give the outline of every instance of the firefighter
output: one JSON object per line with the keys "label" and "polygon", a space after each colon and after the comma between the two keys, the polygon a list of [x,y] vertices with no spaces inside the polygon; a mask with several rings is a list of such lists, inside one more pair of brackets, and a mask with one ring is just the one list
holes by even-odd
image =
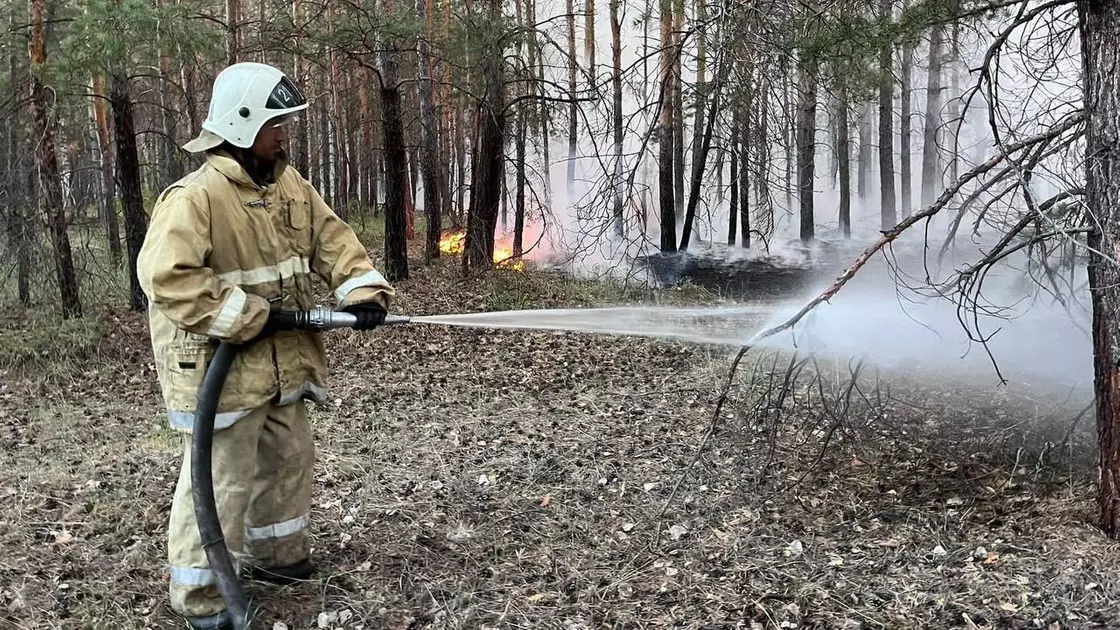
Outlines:
{"label": "firefighter", "polygon": [[200,134],[183,148],[204,155],[204,165],[160,193],[138,261],[138,278],[150,302],[149,324],[157,374],[171,427],[184,434],[184,453],[170,516],[168,546],[170,604],[194,629],[232,627],[201,544],[193,507],[190,474],[190,438],[199,388],[217,339],[241,344],[218,404],[213,445],[213,480],[219,519],[235,563],[253,579],[285,584],[312,576],[308,534],[314,448],[304,400],[325,401],[327,369],[324,348],[316,332],[283,330],[275,310],[306,310],[313,307],[313,275],[331,289],[337,308],[357,315],[359,330],[382,324],[395,291],[373,264],[351,228],[334,213],[314,187],[286,162],[286,126],[309,105],[296,85],[277,68],[259,63],[235,63],[215,78],[207,119]]}

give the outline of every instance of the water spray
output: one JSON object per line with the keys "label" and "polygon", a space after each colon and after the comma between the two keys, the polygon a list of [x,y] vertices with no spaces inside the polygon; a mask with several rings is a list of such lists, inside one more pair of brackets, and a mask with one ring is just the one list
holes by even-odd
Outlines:
{"label": "water spray", "polygon": [[[507,329],[546,330],[629,336],[643,336],[702,343],[735,344],[744,338],[743,321],[754,322],[752,330],[762,323],[760,319],[746,316],[770,316],[780,305],[758,305],[719,308],[618,307],[614,308],[531,310],[424,316],[387,315],[382,325],[420,324]],[[228,612],[236,630],[252,629],[254,615],[227,548],[217,512],[213,486],[211,454],[217,405],[232,362],[241,346],[224,341],[219,343],[205,374],[199,393],[191,449],[192,496],[203,548],[216,579],[218,591],[226,603]],[[292,329],[318,332],[342,328],[351,328],[357,324],[357,315],[318,306],[310,310],[291,313]]]}

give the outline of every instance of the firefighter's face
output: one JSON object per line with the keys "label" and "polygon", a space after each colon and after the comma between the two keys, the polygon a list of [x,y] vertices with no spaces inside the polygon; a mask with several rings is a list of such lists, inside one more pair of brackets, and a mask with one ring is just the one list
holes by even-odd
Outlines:
{"label": "firefighter's face", "polygon": [[282,159],[285,155],[285,147],[287,139],[287,126],[290,121],[290,117],[283,117],[269,121],[264,125],[258,134],[251,150],[254,156],[263,162],[272,163]]}

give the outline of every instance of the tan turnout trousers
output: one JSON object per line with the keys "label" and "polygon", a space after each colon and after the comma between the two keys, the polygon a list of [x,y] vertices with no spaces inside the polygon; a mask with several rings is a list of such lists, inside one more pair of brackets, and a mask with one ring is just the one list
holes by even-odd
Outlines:
{"label": "tan turnout trousers", "polygon": [[[215,498],[221,526],[235,564],[271,568],[292,565],[309,557],[308,522],[313,477],[314,447],[305,402],[299,401],[286,405],[269,404],[252,412],[229,427],[214,432],[212,462]],[[171,606],[177,613],[188,616],[206,616],[219,613],[227,607],[217,591],[215,579],[202,548],[193,505],[190,472],[190,435],[185,435],[183,460],[173,502],[170,521],[168,550]]]}

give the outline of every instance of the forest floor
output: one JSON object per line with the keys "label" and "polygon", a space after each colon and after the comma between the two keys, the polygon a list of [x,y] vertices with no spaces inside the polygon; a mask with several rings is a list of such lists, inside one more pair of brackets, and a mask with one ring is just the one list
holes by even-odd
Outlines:
{"label": "forest floor", "polygon": [[[318,453],[312,525],[316,579],[281,589],[251,583],[266,629],[345,628],[1119,628],[1120,547],[1095,530],[1093,418],[1067,431],[1078,410],[1047,394],[1012,396],[958,380],[864,371],[855,388],[832,367],[790,369],[790,356],[748,354],[702,455],[696,452],[710,425],[733,349],[626,338],[413,326],[364,333],[329,333],[334,405],[312,410]],[[41,331],[19,316],[0,322],[6,365],[0,373],[0,628],[182,628],[166,604],[165,538],[169,506],[180,460],[178,440],[163,418],[143,317],[106,310],[98,325]],[[399,312],[416,314],[630,302],[697,303],[712,299],[690,290],[628,294],[535,272],[502,271],[484,280],[463,281],[451,265],[414,269],[413,279],[400,284]],[[791,374],[787,397],[777,386]]]}

